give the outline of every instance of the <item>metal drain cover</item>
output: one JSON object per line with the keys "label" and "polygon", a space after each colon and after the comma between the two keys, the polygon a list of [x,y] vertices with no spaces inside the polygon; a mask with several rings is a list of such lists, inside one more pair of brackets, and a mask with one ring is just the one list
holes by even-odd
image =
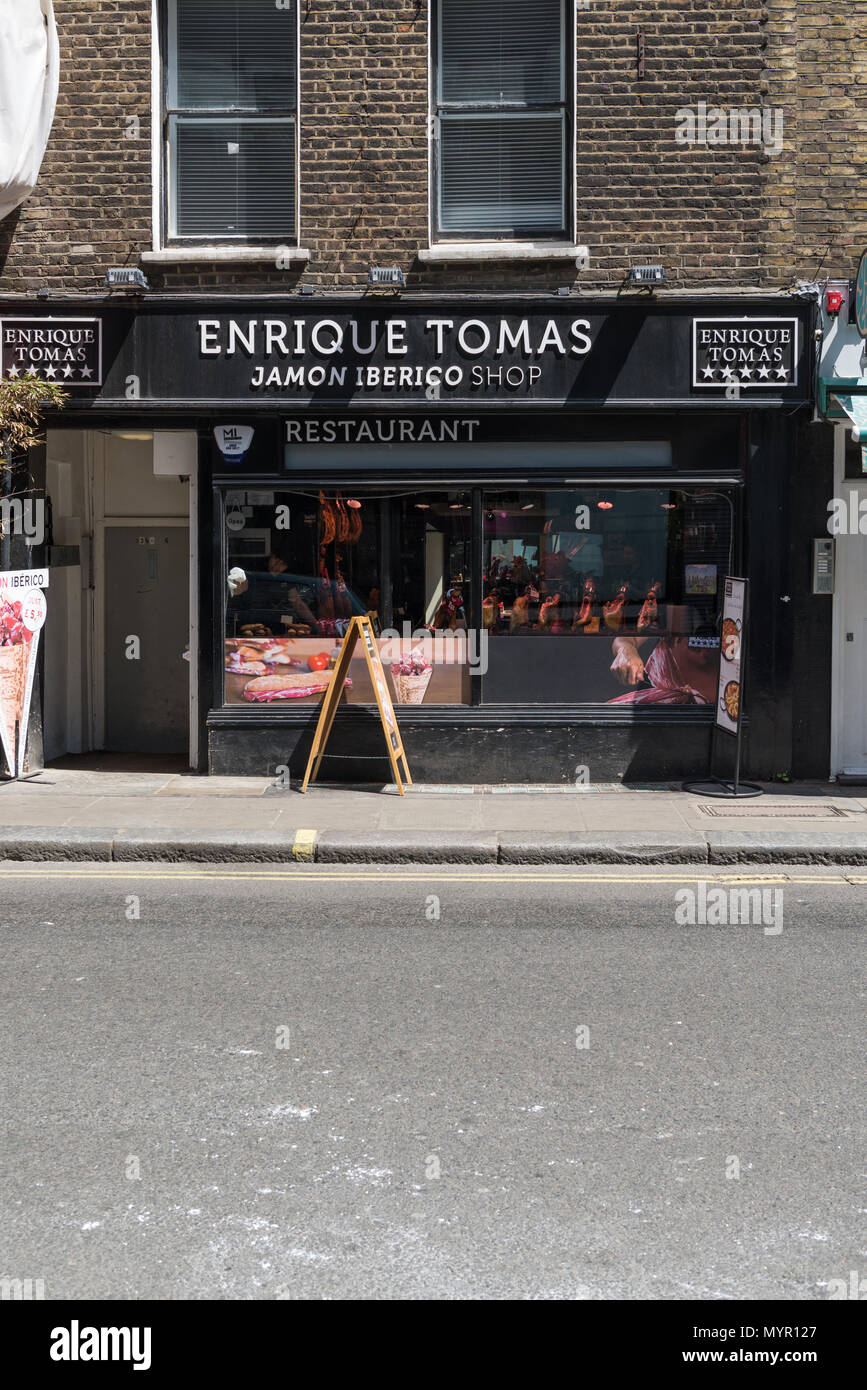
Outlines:
{"label": "metal drain cover", "polygon": [[752,800],[749,805],[700,804],[695,809],[705,815],[716,818],[739,818],[824,819],[836,817],[846,818],[850,813],[844,809],[829,805],[790,805],[772,804],[758,805]]}

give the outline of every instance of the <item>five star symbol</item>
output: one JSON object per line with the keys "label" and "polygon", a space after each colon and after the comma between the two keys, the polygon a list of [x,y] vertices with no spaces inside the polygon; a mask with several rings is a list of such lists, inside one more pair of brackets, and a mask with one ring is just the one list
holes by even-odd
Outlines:
{"label": "five star symbol", "polygon": [[[55,380],[59,375],[68,381],[75,378],[76,369],[72,364],[66,363],[60,372],[53,364],[49,364],[44,371],[44,380]],[[14,362],[0,374],[9,379],[15,379],[23,376],[31,376],[40,379],[40,373],[36,366],[30,366],[23,373],[20,367]],[[86,365],[80,368],[81,381],[85,381],[93,377],[93,370]]]}
{"label": "five star symbol", "polygon": [[[759,380],[768,381],[771,376],[771,369],[766,365],[762,365],[755,369],[745,364],[736,370],[730,365],[722,366],[720,370],[721,381],[719,385],[732,383],[749,384],[755,372]],[[705,381],[715,381],[716,370],[713,366],[707,365],[702,370],[702,376]],[[776,376],[781,383],[786,383],[789,375],[789,369],[780,365],[776,370]]]}

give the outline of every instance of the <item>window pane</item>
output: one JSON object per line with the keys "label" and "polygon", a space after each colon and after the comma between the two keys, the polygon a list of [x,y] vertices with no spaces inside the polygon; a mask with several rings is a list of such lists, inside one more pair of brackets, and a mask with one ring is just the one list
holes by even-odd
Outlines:
{"label": "window pane", "polygon": [[170,104],[185,107],[233,107],[294,109],[295,104],[297,28],[294,3],[279,9],[273,0],[176,0],[176,38],[173,79],[170,92]]}
{"label": "window pane", "polygon": [[535,0],[531,6],[524,0],[441,0],[441,100],[445,102],[482,101],[558,102],[562,97],[563,0]]}
{"label": "window pane", "polygon": [[[226,600],[225,639],[225,703],[280,708],[319,702],[341,643],[352,617],[373,610],[383,627],[379,648],[396,704],[457,704],[470,702],[469,662],[479,665],[479,635],[469,634],[471,509],[469,493],[416,493],[386,502],[387,535],[382,534],[383,505],[379,498],[349,498],[335,492],[310,494],[240,489],[225,492],[227,570],[243,569],[247,588]],[[360,647],[352,661],[345,701],[370,705],[376,701]],[[383,555],[391,556],[387,573],[381,571]]]}
{"label": "window pane", "polygon": [[472,506],[469,492],[439,492],[416,493],[392,499],[391,592],[391,632],[399,635],[383,651],[383,658],[392,676],[398,703],[455,704],[470,703],[469,664],[479,664],[479,635],[470,632]]}
{"label": "window pane", "polygon": [[441,202],[440,225],[443,232],[559,233],[564,230],[563,159],[563,121],[561,116],[510,116],[450,116],[441,118],[440,162]]}
{"label": "window pane", "polygon": [[293,121],[239,121],[177,117],[172,120],[176,215],[174,236],[251,236],[276,237],[292,235],[295,223],[295,134]]}
{"label": "window pane", "polygon": [[[358,508],[332,495],[320,502],[318,495],[244,489],[225,493],[227,568],[244,570],[248,587],[226,601],[225,702],[231,704],[278,707],[318,703],[329,678],[326,674],[352,617],[379,608],[379,503],[364,500]],[[359,687],[353,662],[353,685],[346,694],[364,704],[365,682]]]}
{"label": "window pane", "polygon": [[650,487],[641,489],[492,493],[484,497],[483,620],[490,637],[489,669],[483,685],[485,703],[613,703],[640,706],[707,705],[715,702],[718,661],[718,623],[724,576],[731,570],[732,500],[712,487],[688,492]]}

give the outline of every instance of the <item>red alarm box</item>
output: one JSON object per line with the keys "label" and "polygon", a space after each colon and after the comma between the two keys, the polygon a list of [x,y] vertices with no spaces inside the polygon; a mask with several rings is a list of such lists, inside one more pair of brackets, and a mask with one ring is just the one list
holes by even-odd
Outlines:
{"label": "red alarm box", "polygon": [[842,291],[834,289],[827,289],[825,295],[825,308],[827,313],[831,315],[835,315],[839,313],[842,307],[843,299],[843,295]]}

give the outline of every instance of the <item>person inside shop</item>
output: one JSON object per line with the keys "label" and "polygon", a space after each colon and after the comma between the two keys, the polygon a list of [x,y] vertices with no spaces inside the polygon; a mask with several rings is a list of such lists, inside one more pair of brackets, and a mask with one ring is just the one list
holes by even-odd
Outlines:
{"label": "person inside shop", "polygon": [[289,556],[275,549],[268,555],[265,569],[245,571],[246,584],[235,593],[229,607],[229,618],[236,617],[238,627],[242,624],[259,624],[267,630],[263,635],[281,635],[285,629],[284,617],[290,615],[298,622],[315,628],[316,618],[312,610],[312,585],[299,585],[298,576],[292,576],[289,571]]}

